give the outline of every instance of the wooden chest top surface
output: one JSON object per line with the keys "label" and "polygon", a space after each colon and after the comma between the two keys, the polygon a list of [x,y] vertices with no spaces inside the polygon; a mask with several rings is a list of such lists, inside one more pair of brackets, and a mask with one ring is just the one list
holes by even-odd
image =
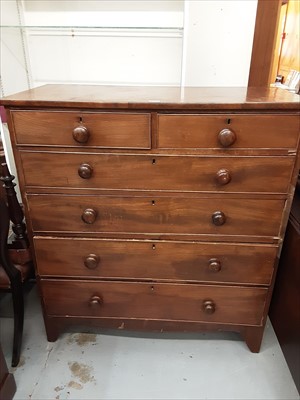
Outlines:
{"label": "wooden chest top surface", "polygon": [[237,110],[265,109],[270,110],[300,110],[299,96],[278,88],[271,88],[223,87],[219,88],[215,87],[159,87],[151,86],[145,87],[137,86],[129,87],[121,86],[79,85],[75,84],[55,85],[46,85],[0,99],[0,104],[7,106],[20,107],[28,106],[33,107],[70,107],[93,108],[138,109],[164,109],[191,110],[195,109],[212,110],[224,109]]}

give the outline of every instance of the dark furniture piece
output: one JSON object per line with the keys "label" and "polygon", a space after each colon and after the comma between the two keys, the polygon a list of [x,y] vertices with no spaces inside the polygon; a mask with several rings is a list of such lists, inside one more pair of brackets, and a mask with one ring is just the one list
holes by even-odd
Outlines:
{"label": "dark furniture piece", "polygon": [[[20,357],[22,339],[24,315],[24,300],[23,285],[33,274],[33,268],[32,257],[29,248],[25,225],[23,221],[24,217],[23,212],[16,195],[13,182],[14,178],[9,171],[3,153],[1,153],[1,162],[0,179],[4,184],[1,192],[0,201],[0,218],[1,222],[0,227],[0,291],[11,292],[13,301],[14,323],[12,366],[14,367],[18,365]],[[12,220],[12,241],[8,244],[9,229]]]}
{"label": "dark furniture piece", "polygon": [[34,244],[36,265],[48,340],[55,341],[61,330],[71,325],[134,329],[191,331],[204,330],[239,331],[253,353],[259,351],[275,278],[279,247],[284,236],[296,179],[299,132],[299,97],[276,88],[234,88],[116,87],[68,85],[48,85],[2,99],[7,111],[8,120],[31,239]]}
{"label": "dark furniture piece", "polygon": [[297,388],[300,394],[300,178],[299,183],[298,190],[296,190],[294,200],[292,206],[283,247],[279,265],[278,274],[275,286],[269,314],[270,318],[289,367]]}
{"label": "dark furniture piece", "polygon": [[9,373],[7,366],[6,361],[4,357],[2,349],[0,343],[0,399],[3,400],[12,400],[16,391],[16,385],[15,380],[13,374]]}

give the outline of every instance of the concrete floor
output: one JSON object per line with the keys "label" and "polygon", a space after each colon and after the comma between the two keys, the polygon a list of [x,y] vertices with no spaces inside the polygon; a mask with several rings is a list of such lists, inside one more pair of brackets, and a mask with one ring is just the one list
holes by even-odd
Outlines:
{"label": "concrete floor", "polygon": [[[278,399],[282,400],[299,399],[299,395],[295,386],[271,325],[267,324],[260,354],[252,354],[236,334],[142,334],[106,331],[96,335],[92,334],[65,333],[54,343],[48,343],[46,339],[38,296],[34,288],[26,297],[26,312],[21,363],[13,371],[17,385],[16,400],[71,399],[152,399],[211,399],[250,400]],[[0,339],[7,362],[10,366],[13,325],[11,314],[10,299],[9,295],[0,300]]]}

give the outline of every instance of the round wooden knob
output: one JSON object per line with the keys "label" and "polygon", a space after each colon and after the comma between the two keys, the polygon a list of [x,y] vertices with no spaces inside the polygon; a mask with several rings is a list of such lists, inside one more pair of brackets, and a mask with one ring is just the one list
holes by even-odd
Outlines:
{"label": "round wooden knob", "polygon": [[82,219],[85,223],[89,224],[93,224],[95,221],[97,216],[97,212],[93,209],[88,208],[87,210],[86,208],[82,214]]}
{"label": "round wooden knob", "polygon": [[99,296],[95,295],[94,297],[93,295],[89,301],[89,304],[92,306],[102,305],[103,303],[103,299]]}
{"label": "round wooden knob", "polygon": [[226,221],[226,217],[224,213],[221,211],[217,211],[213,213],[212,217],[212,221],[214,225],[219,226],[223,225]]}
{"label": "round wooden knob", "polygon": [[215,304],[214,302],[210,300],[207,300],[203,302],[203,311],[207,314],[213,314],[215,311]]}
{"label": "round wooden knob", "polygon": [[220,143],[223,147],[228,147],[232,145],[236,140],[236,134],[231,130],[227,128],[221,130],[218,135],[218,139]]}
{"label": "round wooden knob", "polygon": [[94,254],[90,254],[85,258],[84,263],[84,265],[89,269],[96,269],[98,266],[100,259],[100,257]]}
{"label": "round wooden knob", "polygon": [[224,185],[228,184],[231,180],[231,176],[228,170],[226,169],[221,169],[217,172],[216,177],[217,181],[220,185]]}
{"label": "round wooden knob", "polygon": [[73,131],[73,137],[76,142],[81,143],[86,143],[88,140],[90,135],[87,128],[85,126],[81,125],[76,127],[75,127]]}
{"label": "round wooden knob", "polygon": [[217,258],[213,258],[209,260],[209,270],[213,272],[219,272],[221,269],[221,264],[220,260],[217,259]]}
{"label": "round wooden knob", "polygon": [[79,176],[84,179],[88,179],[91,178],[93,172],[93,168],[88,164],[86,163],[84,163],[79,166],[78,171]]}

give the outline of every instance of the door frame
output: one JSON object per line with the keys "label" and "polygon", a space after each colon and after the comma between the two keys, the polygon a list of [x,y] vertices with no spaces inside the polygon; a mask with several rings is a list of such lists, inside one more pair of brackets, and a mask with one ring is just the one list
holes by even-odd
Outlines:
{"label": "door frame", "polygon": [[277,34],[280,16],[280,11],[283,0],[258,0],[256,18],[254,35],[251,59],[248,86],[265,87],[270,85],[274,59],[274,52],[276,44]]}

